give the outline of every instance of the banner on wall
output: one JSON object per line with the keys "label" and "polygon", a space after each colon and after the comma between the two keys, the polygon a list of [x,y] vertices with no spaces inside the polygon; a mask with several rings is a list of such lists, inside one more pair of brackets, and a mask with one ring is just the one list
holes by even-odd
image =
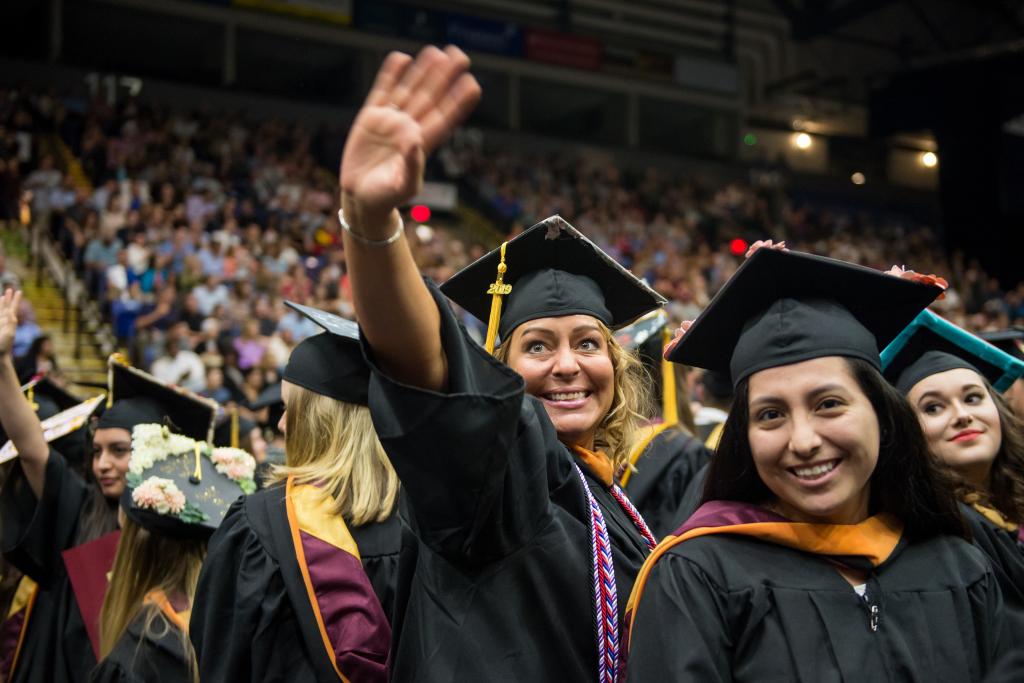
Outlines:
{"label": "banner on wall", "polygon": [[597,70],[601,68],[603,52],[602,45],[599,40],[540,29],[528,29],[525,34],[525,56],[529,60],[573,68],[588,70]]}
{"label": "banner on wall", "polygon": [[466,50],[484,52],[515,57],[522,56],[523,32],[516,23],[496,21],[454,14],[447,14],[445,24],[445,40]]}
{"label": "banner on wall", "polygon": [[231,4],[236,6],[311,19],[326,21],[347,26],[352,24],[352,0],[232,0]]}

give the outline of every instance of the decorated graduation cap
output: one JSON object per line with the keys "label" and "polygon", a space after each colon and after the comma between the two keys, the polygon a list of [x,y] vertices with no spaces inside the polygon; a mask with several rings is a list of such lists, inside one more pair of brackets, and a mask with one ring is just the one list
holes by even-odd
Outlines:
{"label": "decorated graduation cap", "polygon": [[256,491],[254,478],[256,463],[252,455],[238,448],[212,448],[209,443],[172,432],[165,424],[137,424],[132,431],[132,453],[126,478],[127,486],[121,498],[121,506],[129,519],[154,533],[174,538],[207,538],[221,523],[229,507],[239,496]]}
{"label": "decorated graduation cap", "polygon": [[616,340],[624,347],[635,351],[661,390],[662,419],[666,424],[673,425],[678,423],[678,411],[676,391],[675,373],[671,363],[664,358],[663,349],[671,339],[672,335],[667,314],[662,310],[656,310],[645,315],[632,324],[618,330],[615,334]]}
{"label": "decorated graduation cap", "polygon": [[1012,327],[1007,329],[980,333],[978,336],[987,342],[995,346],[1006,353],[1020,360],[1024,361],[1024,328],[1016,327]]}
{"label": "decorated graduation cap", "polygon": [[161,382],[151,375],[131,366],[118,354],[113,354],[108,360],[108,384],[107,407],[97,424],[97,428],[122,428],[131,431],[136,425],[147,423],[168,424],[172,430],[198,440],[211,441],[217,405],[212,399],[204,398],[184,389]]}
{"label": "decorated graduation cap", "polygon": [[33,378],[29,382],[22,386],[22,391],[42,420],[74,407],[83,402],[82,398],[73,394],[57,383],[48,375],[43,374]]}
{"label": "decorated graduation cap", "polygon": [[918,383],[929,376],[955,369],[969,369],[985,377],[999,393],[1005,390],[1024,374],[1024,362],[965,330],[929,311],[922,311],[881,354],[886,378],[905,395]]}
{"label": "decorated graduation cap", "polygon": [[[91,417],[102,407],[105,396],[101,394],[75,405],[44,419],[40,423],[45,441],[51,444],[67,458],[76,461],[82,460],[83,455],[80,451],[84,449],[86,436],[81,436],[82,444],[70,444],[66,438],[79,434],[83,427],[87,425]],[[0,449],[0,463],[7,462],[18,455],[16,448],[11,441],[7,441]],[[60,446],[64,439],[64,447]]]}
{"label": "decorated graduation cap", "polygon": [[593,316],[614,330],[624,326],[665,303],[665,299],[623,267],[559,216],[553,216],[533,226],[463,269],[441,286],[442,292],[471,314],[488,325],[485,347],[492,353],[497,338],[505,339],[520,324],[538,318],[583,314]]}
{"label": "decorated graduation cap", "polygon": [[314,335],[304,340],[294,348],[282,375],[284,379],[313,392],[341,401],[363,405],[367,405],[370,370],[363,356],[359,341],[359,330],[356,323],[325,311],[286,300],[287,305],[316,323],[325,330],[325,334]]}
{"label": "decorated graduation cap", "polygon": [[880,369],[879,351],[892,341],[909,322],[941,293],[941,288],[898,277],[869,268],[821,256],[762,248],[749,256],[670,351],[667,358],[675,362],[730,373],[734,386],[757,371],[827,356],[857,357]]}

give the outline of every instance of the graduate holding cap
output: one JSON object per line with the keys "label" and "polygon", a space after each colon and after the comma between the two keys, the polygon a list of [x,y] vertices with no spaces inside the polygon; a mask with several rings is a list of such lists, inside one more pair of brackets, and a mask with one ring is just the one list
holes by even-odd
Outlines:
{"label": "graduate holding cap", "polygon": [[437,681],[518,680],[613,681],[616,673],[622,608],[637,571],[656,541],[613,477],[615,470],[625,465],[642,421],[643,377],[637,359],[615,341],[612,332],[662,305],[665,301],[560,217],[547,218],[477,261],[447,281],[441,291],[489,327],[484,349],[470,339],[438,290],[422,281],[405,238],[398,207],[413,197],[422,181],[424,159],[476,103],[480,88],[468,73],[468,58],[457,48],[425,48],[415,60],[395,52],[387,57],[347,139],[341,168],[342,224],[353,299],[372,367],[368,401],[380,439],[402,481],[412,527],[419,540],[414,576],[397,640],[391,676],[396,680]]}
{"label": "graduate holding cap", "polygon": [[304,340],[293,351],[283,372],[282,391],[285,407],[280,426],[285,435],[285,465],[271,468],[268,487],[236,504],[211,542],[191,619],[191,632],[202,680],[261,681],[271,680],[387,682],[391,639],[391,620],[396,607],[402,528],[397,512],[399,481],[377,438],[366,405],[370,372],[358,344],[357,325],[324,311],[288,303],[327,331]]}
{"label": "graduate holding cap", "polygon": [[[212,426],[212,405],[164,386],[147,375],[113,360],[110,366],[107,400],[114,399],[97,423],[92,439],[92,456],[84,479],[47,442],[36,413],[20,390],[10,362],[10,341],[14,331],[19,293],[6,292],[0,300],[0,420],[19,457],[0,493],[0,517],[3,521],[2,548],[5,558],[38,585],[26,598],[28,623],[18,640],[10,676],[14,681],[80,681],[96,663],[98,648],[98,610],[116,545],[117,505],[124,488],[131,448],[131,428],[143,422],[165,423],[169,419],[180,428],[205,438]],[[91,570],[101,570],[98,590],[84,578]]]}
{"label": "graduate holding cap", "polygon": [[1024,431],[1022,424],[1009,408],[1000,394],[1024,376],[1024,362],[931,312],[923,311],[881,354],[886,376],[906,397],[917,414],[932,454],[949,469],[975,544],[990,557],[1007,604],[1024,618]]}
{"label": "graduate holding cap", "polygon": [[219,447],[171,432],[165,424],[139,424],[132,430],[132,453],[124,491],[120,499],[120,534],[109,586],[101,608],[101,660],[89,679],[95,683],[119,683],[131,681],[197,681],[196,661],[188,637],[188,619],[208,539],[222,521],[229,506],[240,496],[254,492],[255,461],[251,454],[237,448]]}
{"label": "graduate holding cap", "polygon": [[694,436],[695,428],[682,366],[663,359],[664,347],[671,337],[667,317],[663,311],[658,311],[619,331],[615,335],[625,347],[635,350],[653,378],[661,397],[658,414],[645,427],[640,440],[633,448],[627,465],[621,472],[620,483],[649,526],[656,540],[674,530],[685,518],[681,511],[684,495],[694,478],[708,462],[711,454],[702,441]]}
{"label": "graduate holding cap", "polygon": [[980,681],[1009,647],[1010,635],[997,581],[985,556],[970,544],[953,495],[929,452],[913,411],[882,377],[879,352],[942,291],[939,287],[827,258],[761,248],[745,261],[691,326],[683,332],[666,357],[688,365],[731,372],[736,398],[708,473],[701,507],[652,554],[638,577],[630,603],[627,670],[630,683],[650,681],[804,681],[849,680]]}

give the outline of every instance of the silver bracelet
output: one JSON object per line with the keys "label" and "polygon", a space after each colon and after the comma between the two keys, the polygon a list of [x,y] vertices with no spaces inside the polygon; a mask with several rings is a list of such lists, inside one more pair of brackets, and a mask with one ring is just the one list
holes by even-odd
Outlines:
{"label": "silver bracelet", "polygon": [[365,245],[373,247],[381,247],[389,245],[398,240],[404,234],[404,222],[399,214],[399,224],[394,234],[383,240],[376,240],[370,239],[355,232],[345,220],[343,210],[339,208],[338,215],[339,222],[342,228],[358,242]]}

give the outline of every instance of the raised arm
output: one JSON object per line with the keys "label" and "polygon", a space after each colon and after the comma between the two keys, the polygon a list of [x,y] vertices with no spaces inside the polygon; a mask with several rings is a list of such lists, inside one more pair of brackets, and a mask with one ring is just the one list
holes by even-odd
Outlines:
{"label": "raised arm", "polygon": [[447,363],[441,346],[440,319],[437,308],[423,282],[403,234],[390,241],[402,222],[397,208],[413,197],[422,188],[425,159],[475,106],[481,93],[478,83],[468,72],[469,58],[455,46],[439,49],[428,45],[415,59],[401,53],[390,53],[381,66],[372,89],[353,124],[344,149],[340,173],[341,203],[348,229],[343,236],[355,308],[361,327],[380,367],[397,381],[425,389],[442,390],[447,379]]}
{"label": "raised arm", "polygon": [[46,463],[49,456],[49,448],[43,436],[38,417],[21,392],[18,378],[13,365],[12,352],[14,336],[17,325],[17,310],[22,294],[9,289],[0,298],[0,423],[18,451],[23,471],[33,493],[38,499],[42,493]]}

